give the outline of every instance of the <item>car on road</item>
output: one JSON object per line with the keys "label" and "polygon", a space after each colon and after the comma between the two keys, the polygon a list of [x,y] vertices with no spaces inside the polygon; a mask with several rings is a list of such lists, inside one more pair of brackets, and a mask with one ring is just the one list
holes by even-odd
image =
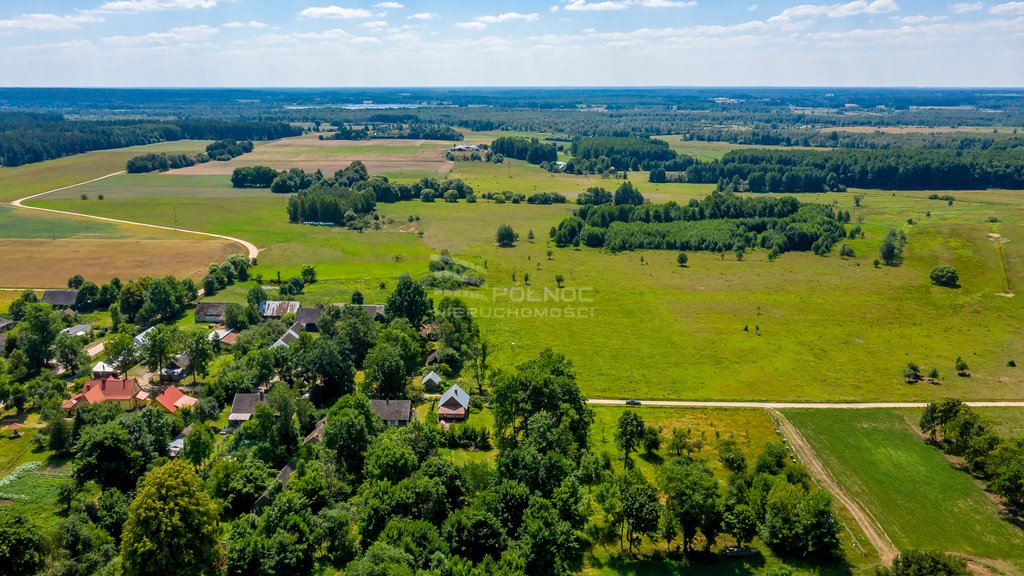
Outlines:
{"label": "car on road", "polygon": [[626,405],[631,406],[640,406],[641,404],[642,403],[638,400],[634,399],[630,399],[626,401]]}

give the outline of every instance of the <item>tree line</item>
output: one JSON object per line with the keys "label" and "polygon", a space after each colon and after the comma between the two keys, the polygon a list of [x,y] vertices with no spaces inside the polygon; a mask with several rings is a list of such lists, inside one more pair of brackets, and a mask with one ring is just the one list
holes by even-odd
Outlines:
{"label": "tree line", "polygon": [[252,122],[205,119],[187,119],[167,121],[144,120],[92,121],[66,119],[62,115],[43,114],[10,113],[0,116],[0,165],[11,167],[48,160],[85,152],[188,139],[205,140],[267,140],[299,135],[302,130],[291,125],[278,122]]}
{"label": "tree line", "polygon": [[405,124],[400,123],[370,123],[359,126],[347,124],[338,127],[335,133],[325,136],[321,135],[320,140],[352,140],[385,139],[431,140],[450,141],[463,141],[465,136],[448,125],[428,123],[419,123]]}
{"label": "tree line", "polygon": [[538,165],[545,162],[554,162],[558,160],[558,148],[556,144],[548,142],[542,142],[536,138],[504,137],[499,137],[491,143],[491,150],[493,154],[515,159],[526,161],[531,164]]}

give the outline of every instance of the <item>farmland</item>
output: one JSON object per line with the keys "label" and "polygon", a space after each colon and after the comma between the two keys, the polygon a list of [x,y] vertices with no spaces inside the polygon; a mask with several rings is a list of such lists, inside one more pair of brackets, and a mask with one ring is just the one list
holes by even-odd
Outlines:
{"label": "farmland", "polygon": [[785,414],[798,427],[841,486],[867,509],[899,548],[937,548],[982,558],[1010,561],[1013,565],[1009,571],[1019,571],[1024,564],[1024,538],[1019,529],[1001,517],[997,505],[986,496],[970,476],[953,468],[939,450],[926,444],[913,427],[918,415],[916,411],[866,410],[831,412],[791,410]]}

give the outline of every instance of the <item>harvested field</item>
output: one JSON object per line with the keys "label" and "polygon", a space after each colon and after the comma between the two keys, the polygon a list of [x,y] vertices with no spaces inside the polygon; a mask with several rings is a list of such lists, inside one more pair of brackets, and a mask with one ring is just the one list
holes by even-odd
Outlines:
{"label": "harvested field", "polygon": [[108,282],[114,275],[124,280],[148,275],[157,276],[171,275],[199,279],[205,274],[210,263],[221,261],[229,255],[240,250],[236,244],[227,241],[213,240],[64,239],[54,240],[24,239],[0,239],[0,270],[4,270],[0,283],[1,287],[60,287],[66,284],[67,278],[77,273],[96,283]]}
{"label": "harvested field", "polygon": [[419,140],[404,140],[324,141],[301,138],[291,138],[260,145],[253,152],[226,162],[212,162],[169,172],[173,174],[206,175],[229,175],[238,167],[258,165],[265,165],[280,171],[298,167],[309,172],[320,170],[327,174],[332,174],[357,160],[362,160],[372,174],[386,174],[400,177],[413,172],[417,175],[443,176],[451,170],[453,163],[445,159],[444,155],[451,143],[447,142]]}

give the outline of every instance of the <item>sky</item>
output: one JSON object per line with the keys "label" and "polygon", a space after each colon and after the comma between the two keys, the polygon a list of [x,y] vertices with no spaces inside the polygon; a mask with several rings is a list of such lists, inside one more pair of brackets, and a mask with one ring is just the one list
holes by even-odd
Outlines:
{"label": "sky", "polygon": [[861,0],[815,3],[781,0],[479,0],[472,2],[449,0],[1,0],[0,5],[0,86],[138,87],[633,86],[871,86],[1024,87],[1024,1]]}

